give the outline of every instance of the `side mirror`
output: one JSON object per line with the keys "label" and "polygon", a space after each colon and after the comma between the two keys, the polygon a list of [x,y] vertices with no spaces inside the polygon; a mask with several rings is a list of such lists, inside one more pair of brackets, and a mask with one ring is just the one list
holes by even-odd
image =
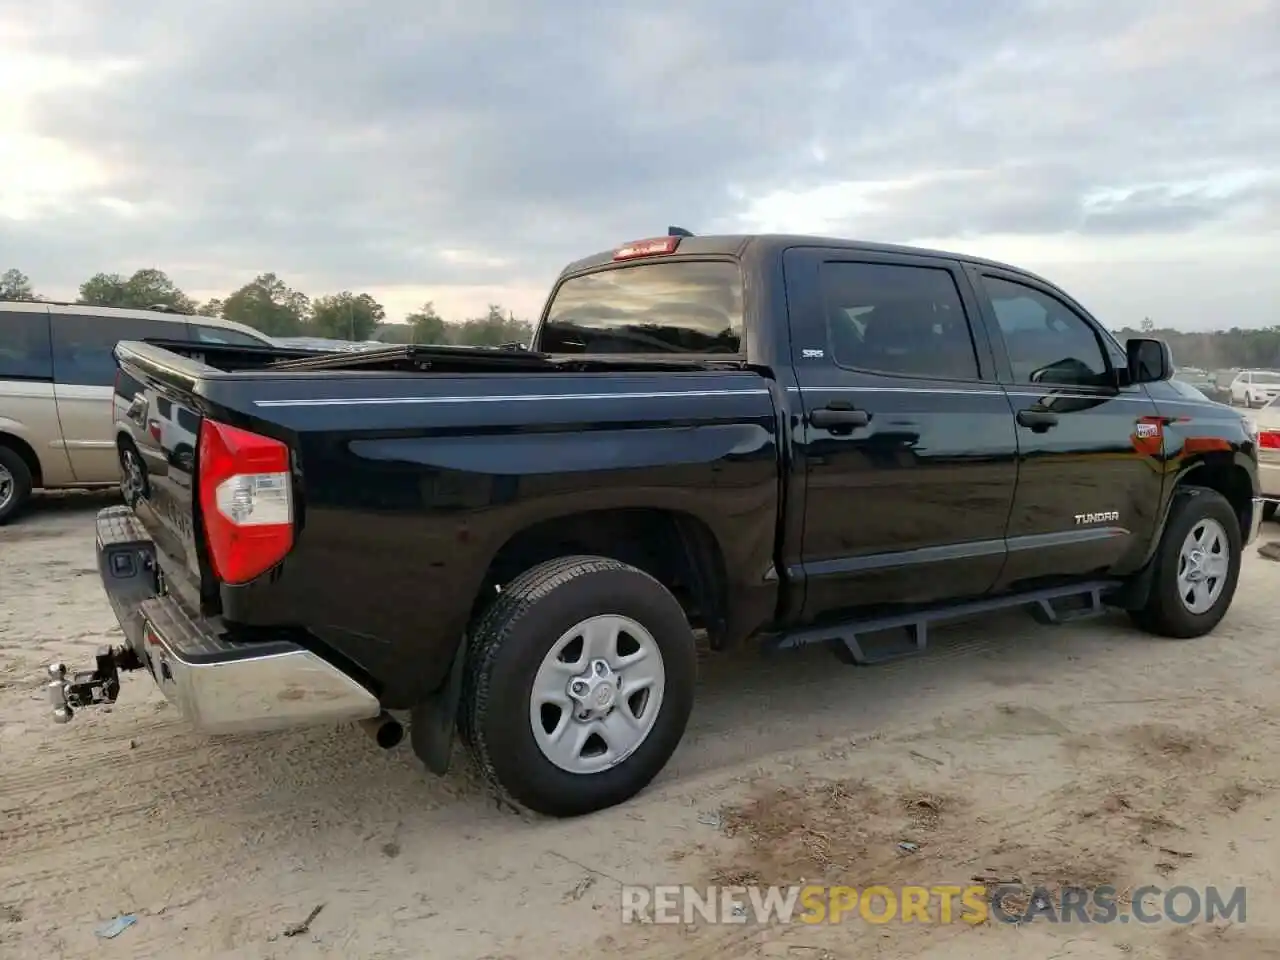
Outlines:
{"label": "side mirror", "polygon": [[1126,348],[1128,372],[1128,382],[1132,384],[1165,381],[1173,377],[1174,365],[1170,348],[1165,341],[1151,338],[1133,338],[1126,341]]}

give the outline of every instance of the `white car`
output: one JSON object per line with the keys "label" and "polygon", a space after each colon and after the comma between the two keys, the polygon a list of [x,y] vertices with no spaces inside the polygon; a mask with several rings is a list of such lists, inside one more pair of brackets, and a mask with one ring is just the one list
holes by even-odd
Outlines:
{"label": "white car", "polygon": [[1263,407],[1280,395],[1280,372],[1265,370],[1243,370],[1235,377],[1230,386],[1232,404],[1245,406],[1250,408]]}

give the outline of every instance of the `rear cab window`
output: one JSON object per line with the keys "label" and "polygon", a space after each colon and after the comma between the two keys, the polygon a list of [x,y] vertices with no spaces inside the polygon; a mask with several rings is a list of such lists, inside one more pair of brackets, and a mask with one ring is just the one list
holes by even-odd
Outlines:
{"label": "rear cab window", "polygon": [[0,380],[7,379],[49,381],[53,376],[52,353],[50,341],[49,316],[46,309],[34,310],[11,310],[0,307]]}
{"label": "rear cab window", "polygon": [[553,354],[736,355],[743,351],[744,298],[741,268],[737,263],[725,260],[650,262],[611,267],[564,279],[556,290],[534,343],[534,349]]}

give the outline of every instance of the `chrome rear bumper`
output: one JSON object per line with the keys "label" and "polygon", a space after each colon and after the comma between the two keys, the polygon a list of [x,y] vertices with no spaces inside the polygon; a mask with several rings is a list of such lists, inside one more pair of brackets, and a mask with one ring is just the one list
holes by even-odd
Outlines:
{"label": "chrome rear bumper", "polygon": [[164,694],[196,730],[211,734],[262,732],[304,725],[353,721],[377,717],[382,709],[376,697],[366,688],[313,652],[291,643],[233,644],[197,629],[180,606],[170,598],[159,597],[140,604],[141,626],[137,643],[129,639]]}
{"label": "chrome rear bumper", "polygon": [[[172,596],[156,595],[153,544],[128,507],[113,507],[100,511],[97,520],[97,549],[100,577],[134,658],[122,649],[113,658],[124,669],[147,668],[163,693],[198,731],[210,734],[262,732],[306,725],[355,721],[379,717],[382,708],[376,696],[361,683],[319,655],[292,642],[245,643],[228,640],[217,620],[193,619]],[[64,707],[88,706],[103,700],[77,692],[90,690],[88,685],[71,690],[73,697]],[[82,684],[92,684],[91,674],[78,674]]]}

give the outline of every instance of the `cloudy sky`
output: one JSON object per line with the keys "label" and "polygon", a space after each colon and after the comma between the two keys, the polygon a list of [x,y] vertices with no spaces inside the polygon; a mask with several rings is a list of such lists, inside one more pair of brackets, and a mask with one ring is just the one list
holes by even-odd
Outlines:
{"label": "cloudy sky", "polygon": [[453,319],[497,301],[531,316],[562,262],[679,224],[700,233],[753,230],[826,233],[963,250],[1027,265],[1064,284],[1113,328],[1144,318],[1185,329],[1280,322],[1280,0],[471,0],[147,2],[143,0],[0,0],[0,266],[24,269],[44,294],[70,296],[89,273],[158,265],[199,298],[223,294],[268,269],[313,295],[347,288],[374,292],[396,318],[428,298]]}

